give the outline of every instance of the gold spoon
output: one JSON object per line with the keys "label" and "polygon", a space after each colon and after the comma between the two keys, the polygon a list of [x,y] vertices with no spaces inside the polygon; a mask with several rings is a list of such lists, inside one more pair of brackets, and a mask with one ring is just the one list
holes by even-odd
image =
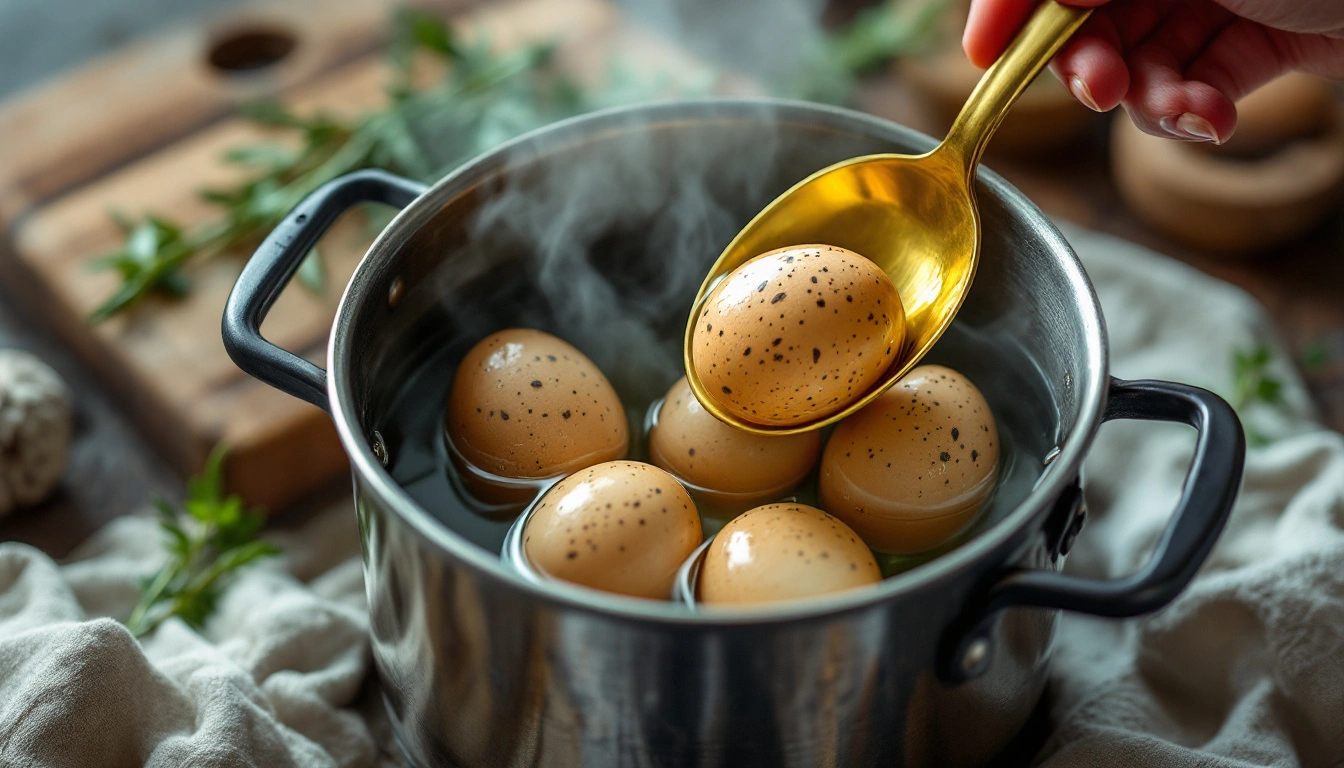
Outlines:
{"label": "gold spoon", "polygon": [[[983,75],[941,145],[923,155],[878,154],[849,159],[817,172],[785,192],[754,217],[721,254],[700,288],[684,334],[684,363],[691,388],[699,402],[719,420],[749,432],[781,435],[813,430],[842,419],[877,398],[916,365],[949,326],[968,293],[978,264],[981,236],[973,182],[982,151],[1014,102],[1092,11],[1045,0],[1000,57]],[[724,409],[705,388],[692,363],[692,343],[697,310],[718,279],[751,258],[776,248],[816,242],[846,248],[877,263],[893,280],[905,309],[906,337],[899,355],[881,382],[842,411],[813,421],[785,426],[759,425],[742,419]]]}

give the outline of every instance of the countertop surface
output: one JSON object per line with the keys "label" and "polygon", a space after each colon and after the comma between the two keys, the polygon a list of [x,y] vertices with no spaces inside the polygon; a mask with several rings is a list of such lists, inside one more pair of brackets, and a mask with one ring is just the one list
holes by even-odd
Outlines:
{"label": "countertop surface", "polygon": [[140,37],[168,26],[223,12],[242,4],[243,0],[118,0],[114,2],[90,2],[86,0],[4,0],[0,5],[0,99]]}

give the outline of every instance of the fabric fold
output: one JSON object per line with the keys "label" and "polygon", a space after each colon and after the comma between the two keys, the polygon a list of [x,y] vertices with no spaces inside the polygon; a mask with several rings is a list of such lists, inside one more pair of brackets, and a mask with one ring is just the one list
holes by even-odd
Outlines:
{"label": "fabric fold", "polygon": [[[240,766],[314,768],[352,768],[374,764],[378,751],[366,723],[350,706],[369,670],[367,628],[361,572],[354,537],[289,536],[289,545],[301,542],[305,551],[247,569],[225,591],[214,615],[199,632],[174,618],[140,643],[114,618],[128,615],[139,593],[139,583],[163,559],[153,518],[133,516],[116,520],[79,549],[63,567],[33,548],[11,543],[0,545],[0,764],[16,768],[68,766]],[[324,560],[335,564],[304,584],[285,569],[288,564]],[[320,516],[307,527],[318,530],[337,518],[354,527],[347,503]],[[317,552],[334,544],[345,551]]]}

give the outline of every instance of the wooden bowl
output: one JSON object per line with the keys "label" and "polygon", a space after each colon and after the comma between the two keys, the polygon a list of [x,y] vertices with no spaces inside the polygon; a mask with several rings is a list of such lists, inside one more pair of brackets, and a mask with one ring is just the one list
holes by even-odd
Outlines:
{"label": "wooden bowl", "polygon": [[1305,234],[1338,206],[1344,187],[1344,108],[1333,101],[1327,82],[1308,87],[1296,76],[1265,86],[1268,91],[1239,104],[1240,124],[1234,137],[1223,147],[1175,141],[1143,134],[1123,113],[1114,118],[1111,150],[1113,173],[1121,197],[1142,220],[1167,235],[1199,250],[1231,256],[1247,256]]}
{"label": "wooden bowl", "polygon": [[1333,84],[1321,78],[1301,73],[1290,73],[1250,93],[1237,103],[1238,122],[1233,138],[1221,146],[1204,145],[1210,152],[1238,157],[1253,157],[1271,152],[1294,140],[1328,133],[1334,117],[1336,99]]}

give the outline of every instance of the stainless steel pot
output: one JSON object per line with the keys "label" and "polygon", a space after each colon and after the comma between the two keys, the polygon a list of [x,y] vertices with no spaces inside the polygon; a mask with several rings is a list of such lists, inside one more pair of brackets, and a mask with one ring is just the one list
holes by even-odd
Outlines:
{"label": "stainless steel pot", "polygon": [[[1119,618],[1150,612],[1169,602],[1192,578],[1224,524],[1240,481],[1245,443],[1235,412],[1210,392],[1178,384],[1109,379],[1103,319],[1083,268],[1056,229],[1027,199],[992,172],[981,170],[978,185],[985,237],[981,272],[952,332],[935,352],[980,383],[1013,447],[1013,477],[973,536],[943,555],[868,589],[754,613],[701,614],[677,604],[640,601],[520,579],[462,523],[451,530],[434,503],[417,503],[410,484],[393,479],[412,424],[397,423],[396,396],[428,360],[459,355],[486,332],[513,324],[544,324],[590,352],[624,391],[661,392],[675,375],[648,364],[651,349],[675,344],[699,275],[749,215],[798,179],[839,159],[873,152],[918,152],[934,146],[930,138],[871,116],[808,104],[768,101],[695,101],[604,112],[555,124],[475,159],[429,188],[376,171],[354,173],[315,192],[278,227],[243,270],[224,315],[224,341],[240,368],[331,413],[352,463],[376,664],[397,738],[417,766],[618,765],[954,765],[983,763],[1015,735],[1043,690],[1057,608]],[[1095,582],[1058,573],[1084,518],[1079,469],[1099,423],[1116,417],[1184,422],[1199,430],[1196,454],[1171,523],[1146,567],[1123,579]],[[311,246],[338,214],[366,200],[404,208],[373,244],[346,289],[331,335],[327,372],[262,340],[260,322]],[[589,282],[562,283],[576,269]],[[638,316],[634,330],[611,320]]]}

